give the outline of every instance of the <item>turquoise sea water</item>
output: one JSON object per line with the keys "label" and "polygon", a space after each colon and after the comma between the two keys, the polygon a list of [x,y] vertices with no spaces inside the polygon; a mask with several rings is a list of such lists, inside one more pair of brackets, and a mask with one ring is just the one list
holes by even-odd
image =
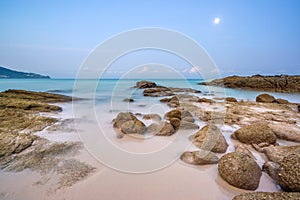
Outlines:
{"label": "turquoise sea water", "polygon": [[[36,91],[45,91],[62,94],[69,95],[73,95],[73,91],[78,96],[85,97],[87,92],[94,91],[96,99],[109,100],[112,96],[121,98],[131,96],[135,98],[141,98],[141,91],[137,91],[132,88],[138,80],[136,79],[127,79],[123,80],[113,79],[103,79],[99,82],[98,80],[85,80],[63,79],[0,79],[0,91],[4,91],[10,89],[18,89]],[[188,80],[180,80],[174,79],[166,80],[158,79],[154,81],[160,85],[166,86],[179,87],[190,87],[202,91],[202,95],[206,93],[214,93],[215,96],[232,96],[238,99],[250,100],[253,101],[257,95],[266,92],[255,91],[251,91],[235,89],[226,89],[215,87],[208,87],[196,84],[203,80],[192,79]],[[300,94],[277,93],[267,92],[273,95],[277,98],[283,98],[288,100],[291,102],[300,103]],[[91,91],[90,85],[96,85],[98,86]],[[74,90],[74,83],[76,82],[77,87]]]}

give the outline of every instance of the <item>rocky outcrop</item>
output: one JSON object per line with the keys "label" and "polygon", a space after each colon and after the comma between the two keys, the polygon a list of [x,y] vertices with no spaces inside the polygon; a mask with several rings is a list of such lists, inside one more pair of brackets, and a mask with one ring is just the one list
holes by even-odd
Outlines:
{"label": "rocky outcrop", "polygon": [[241,142],[247,144],[254,144],[267,143],[272,144],[276,143],[276,136],[270,127],[265,123],[257,122],[259,123],[256,123],[249,125],[242,126],[241,128],[234,132],[234,137],[238,139]]}
{"label": "rocky outcrop", "polygon": [[276,100],[272,95],[266,94],[261,94],[256,97],[256,102],[268,103],[272,103],[276,102]]}
{"label": "rocky outcrop", "polygon": [[215,125],[211,124],[212,125],[207,125],[205,126],[196,133],[193,137],[192,143],[201,149],[214,152],[217,153],[225,153],[227,149],[228,145],[225,138],[222,134],[220,130]]}
{"label": "rocky outcrop", "polygon": [[300,193],[292,192],[253,192],[251,193],[245,193],[238,195],[233,198],[233,200],[299,200],[300,198]]}
{"label": "rocky outcrop", "polygon": [[278,164],[280,164],[280,168],[278,174],[278,180],[279,184],[284,191],[293,192],[300,192],[300,153],[293,153],[295,154],[291,154],[283,158],[283,160]]}
{"label": "rocky outcrop", "polygon": [[197,165],[214,164],[218,163],[219,158],[213,153],[208,151],[200,150],[202,151],[184,152],[180,157],[180,159],[185,162],[189,164]]}
{"label": "rocky outcrop", "polygon": [[149,81],[141,80],[143,81],[136,82],[136,84],[135,88],[141,88],[139,89],[150,88],[155,88],[157,86],[156,83]]}
{"label": "rocky outcrop", "polygon": [[146,88],[143,92],[143,95],[146,96],[156,97],[171,96],[175,95],[175,93],[183,92],[190,93],[201,93],[201,91],[189,88],[176,88],[160,86],[156,86],[158,87],[147,89]]}
{"label": "rocky outcrop", "polygon": [[277,138],[281,139],[286,140],[297,142],[300,142],[300,127],[294,124],[280,123],[276,123],[278,124],[270,124],[269,126],[273,131],[277,137]]}
{"label": "rocky outcrop", "polygon": [[146,127],[144,123],[136,118],[132,113],[126,112],[122,112],[117,115],[117,117],[113,120],[114,124],[114,128],[120,128],[121,132],[125,134],[144,134],[146,131]]}
{"label": "rocky outcrop", "polygon": [[251,158],[245,154],[238,152],[234,152],[225,155],[220,158],[218,165],[218,170],[221,177],[227,182],[231,185],[232,185],[238,188],[249,190],[253,190],[257,189],[259,184],[262,173],[259,166],[257,164],[254,159]]}
{"label": "rocky outcrop", "polygon": [[300,92],[300,76],[290,76],[286,75],[274,76],[266,76],[257,75],[253,76],[248,76],[244,77],[240,76],[232,76],[220,79],[218,79],[208,82],[203,82],[198,84],[202,85],[206,85],[219,86],[229,88],[233,88],[255,90],[261,91],[280,92]]}

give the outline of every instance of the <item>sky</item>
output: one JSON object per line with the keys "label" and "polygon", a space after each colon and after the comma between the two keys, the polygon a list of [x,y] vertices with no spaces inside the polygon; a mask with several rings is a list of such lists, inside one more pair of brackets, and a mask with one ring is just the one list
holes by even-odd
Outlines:
{"label": "sky", "polygon": [[[182,0],[175,1],[171,0],[125,0],[94,1],[62,0],[0,0],[0,66],[22,71],[34,72],[50,76],[54,78],[74,78],[82,64],[94,48],[113,36],[125,31],[146,27],[155,27],[175,30],[193,39],[205,49],[220,71],[223,76],[233,75],[274,74],[300,74],[300,1],[296,0]],[[194,68],[187,63],[165,52],[143,51],[122,57],[106,73],[107,77],[118,77],[136,67],[137,59],[141,70],[132,70],[137,73],[150,68],[146,63],[159,63],[160,59],[167,60],[169,65],[187,77],[197,77]],[[220,18],[220,24],[213,24],[215,18]],[[167,70],[160,72],[168,74]]]}

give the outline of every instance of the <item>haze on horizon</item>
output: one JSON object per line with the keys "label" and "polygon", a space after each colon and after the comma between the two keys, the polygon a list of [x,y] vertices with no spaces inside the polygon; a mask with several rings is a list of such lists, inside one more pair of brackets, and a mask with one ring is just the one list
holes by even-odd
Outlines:
{"label": "haze on horizon", "polygon": [[[174,1],[169,0],[163,1],[156,0],[148,1],[131,0],[127,1],[116,0],[108,1],[69,1],[47,0],[43,1],[1,0],[0,5],[0,65],[19,71],[26,71],[49,75],[54,78],[74,78],[81,64],[94,48],[109,37],[128,30],[145,27],[157,27],[171,29],[182,33],[192,38],[206,49],[220,70],[223,76],[231,75],[274,74],[300,74],[300,12],[300,1],[294,0],[283,1],[279,0],[230,0],[226,1],[218,0],[206,1],[202,0]],[[160,58],[169,59],[170,65],[188,78],[197,78],[194,68],[185,62],[164,53],[152,53],[142,52],[136,56],[129,56],[118,62],[114,69],[107,71],[106,76],[115,78],[120,76],[136,63],[136,59],[144,59],[150,62],[157,62]],[[147,66],[143,66],[141,70],[148,70]]]}

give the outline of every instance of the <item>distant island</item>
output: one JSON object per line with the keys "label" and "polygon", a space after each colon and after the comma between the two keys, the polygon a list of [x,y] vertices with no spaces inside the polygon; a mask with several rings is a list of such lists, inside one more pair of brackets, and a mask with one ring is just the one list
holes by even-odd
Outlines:
{"label": "distant island", "polygon": [[50,77],[48,76],[44,76],[39,74],[33,73],[29,73],[16,71],[2,67],[0,65],[0,79],[25,79],[23,78],[32,79],[50,79]]}
{"label": "distant island", "polygon": [[203,85],[218,86],[228,88],[242,89],[249,90],[266,91],[271,92],[294,93],[300,93],[300,76],[298,75],[288,76],[290,75],[279,75],[269,76],[256,75],[252,76],[230,76],[225,78],[217,79],[212,81],[199,83],[199,85]]}

